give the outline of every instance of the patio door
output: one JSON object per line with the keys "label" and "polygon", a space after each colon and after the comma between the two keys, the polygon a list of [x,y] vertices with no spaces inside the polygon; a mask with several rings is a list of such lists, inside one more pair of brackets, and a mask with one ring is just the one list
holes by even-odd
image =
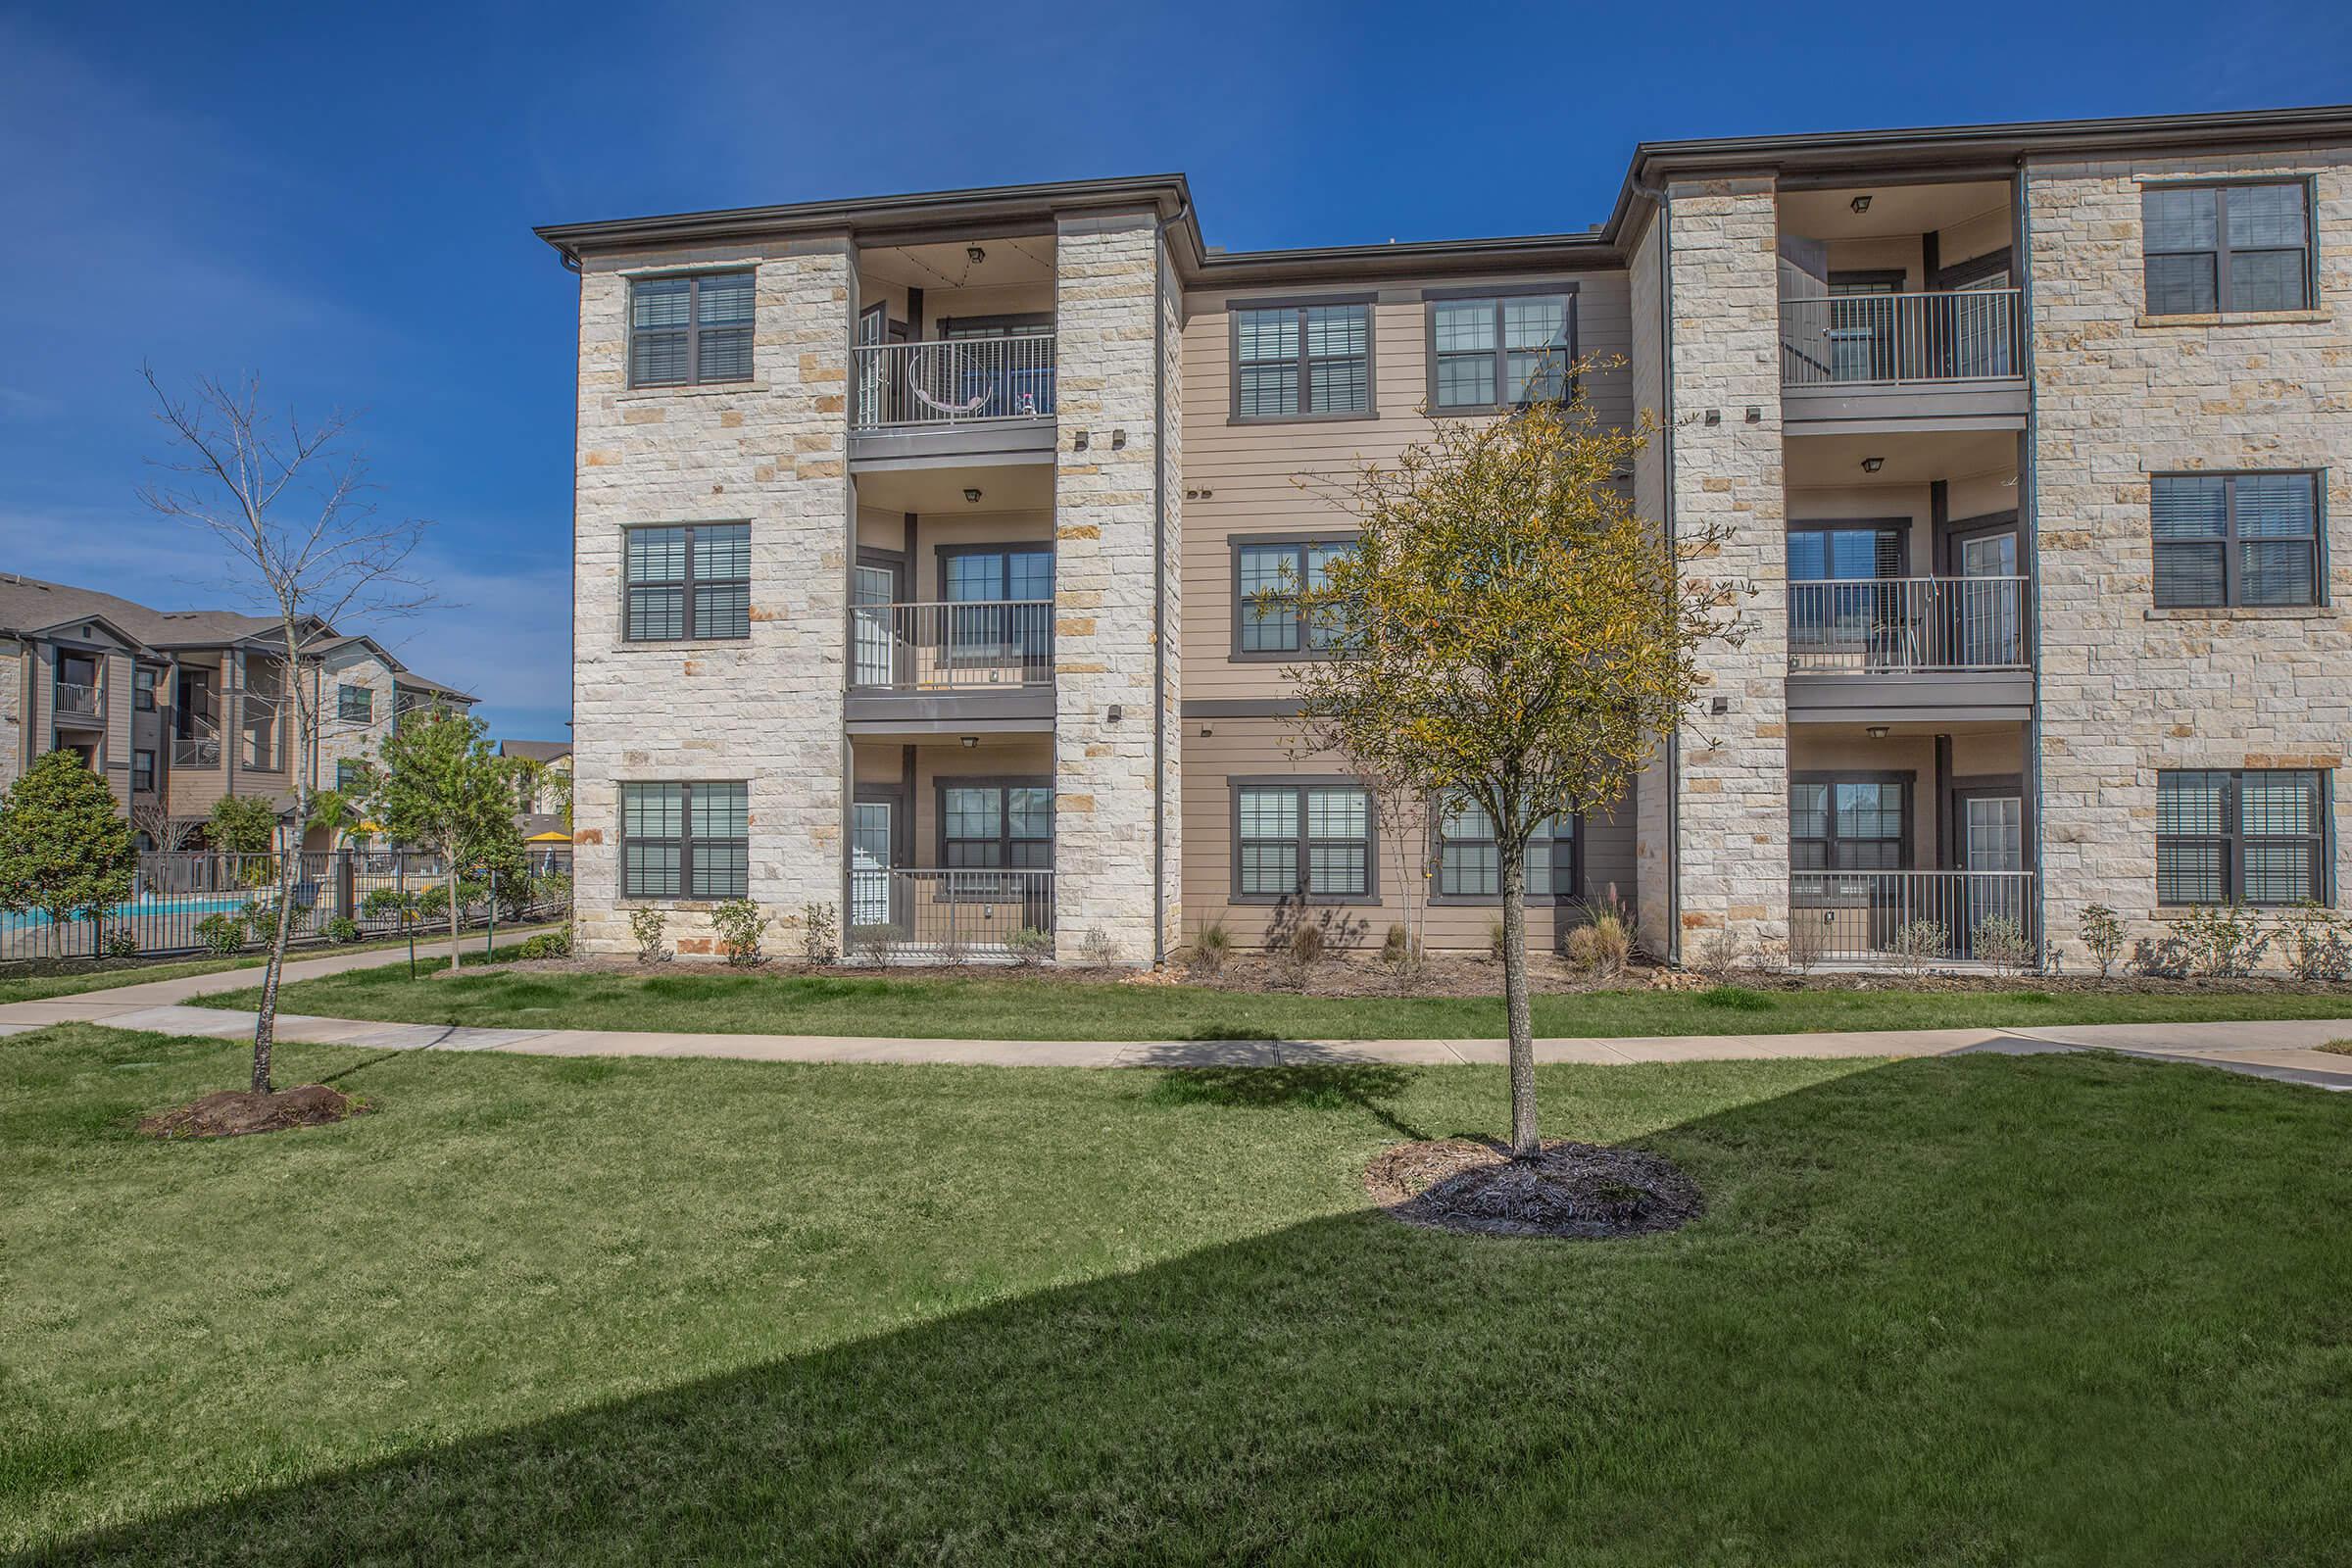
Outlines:
{"label": "patio door", "polygon": [[898,573],[894,566],[862,564],[854,567],[852,589],[854,686],[888,686],[894,684],[894,635],[892,607],[897,597]]}
{"label": "patio door", "polygon": [[851,873],[849,923],[852,929],[893,924],[893,879],[896,803],[887,800],[856,802],[852,806]]}
{"label": "patio door", "polygon": [[2023,796],[2006,790],[1954,790],[1953,795],[1953,823],[1957,867],[1968,874],[1962,878],[1952,941],[1956,955],[1975,956],[1976,943],[1987,920],[1996,918],[2013,924],[2020,935],[2028,929],[2027,889],[2021,873],[2025,870]]}
{"label": "patio door", "polygon": [[1960,580],[1957,630],[1960,647],[1954,651],[1954,662],[1970,667],[2015,664],[2021,661],[2022,601],[2019,583],[2019,535],[2014,521],[2004,521],[1991,527],[1956,532],[1951,539],[1951,559]]}

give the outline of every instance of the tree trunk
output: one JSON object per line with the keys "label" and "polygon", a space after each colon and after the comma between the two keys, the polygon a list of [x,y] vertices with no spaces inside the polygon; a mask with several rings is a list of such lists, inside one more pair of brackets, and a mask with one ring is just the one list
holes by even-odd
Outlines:
{"label": "tree trunk", "polygon": [[447,890],[449,909],[450,955],[450,970],[455,971],[462,967],[460,943],[459,850],[454,845],[446,851],[447,870]]}
{"label": "tree trunk", "polygon": [[1540,1152],[1532,1041],[1532,1023],[1527,969],[1524,899],[1524,842],[1505,832],[1497,848],[1502,904],[1502,937],[1511,1111],[1511,1152],[1514,1157],[1531,1157]]}
{"label": "tree trunk", "polygon": [[275,1011],[292,918],[295,890],[299,877],[301,796],[298,792],[294,853],[281,855],[276,884],[278,894],[276,919],[265,971],[261,1002],[256,1014],[252,1091],[258,1094],[270,1094]]}

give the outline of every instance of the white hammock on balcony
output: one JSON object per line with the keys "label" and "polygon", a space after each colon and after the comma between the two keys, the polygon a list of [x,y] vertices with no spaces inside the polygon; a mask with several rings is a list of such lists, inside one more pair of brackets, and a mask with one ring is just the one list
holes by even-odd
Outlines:
{"label": "white hammock on balcony", "polygon": [[[945,342],[916,349],[907,357],[906,388],[915,400],[935,412],[953,417],[976,415],[996,397],[998,388],[978,359],[958,345]],[[973,386],[978,386],[969,398],[960,401],[933,392],[932,387]]]}

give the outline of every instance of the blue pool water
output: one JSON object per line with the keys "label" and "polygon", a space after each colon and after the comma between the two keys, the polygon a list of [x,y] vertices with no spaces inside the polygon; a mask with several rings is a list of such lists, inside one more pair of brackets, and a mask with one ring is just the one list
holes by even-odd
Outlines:
{"label": "blue pool water", "polygon": [[[214,912],[234,911],[243,907],[247,900],[222,896],[161,898],[150,896],[115,906],[105,917],[108,923],[136,921],[149,923],[176,918],[192,921]],[[0,914],[0,931],[16,931],[44,927],[50,923],[46,913],[30,912]]]}

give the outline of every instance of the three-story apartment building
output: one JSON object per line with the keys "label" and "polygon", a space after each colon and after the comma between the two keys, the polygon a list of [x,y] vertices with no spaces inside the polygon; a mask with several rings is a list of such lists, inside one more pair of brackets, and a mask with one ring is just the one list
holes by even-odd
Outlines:
{"label": "three-story apartment building", "polygon": [[580,274],[575,617],[575,830],[581,941],[618,952],[634,906],[663,906],[680,951],[709,951],[708,907],[746,895],[785,915],[830,903],[850,928],[919,950],[1004,949],[1021,929],[1050,933],[1058,952],[1152,962],[1212,919],[1249,938],[1303,914],[1380,940],[1402,874],[1428,877],[1434,944],[1484,947],[1495,898],[1492,838],[1474,813],[1444,808],[1398,865],[1365,790],[1300,742],[1288,669],[1316,655],[1316,627],[1278,599],[1351,532],[1337,485],[1445,418],[1491,418],[1558,390],[1562,360],[1607,356],[1586,388],[1608,418],[1661,421],[1632,479],[1643,512],[1676,532],[1720,531],[1719,568],[1755,584],[1739,640],[1708,650],[1709,697],[1615,808],[1553,822],[1534,873],[1537,932],[1562,934],[1586,901],[1616,894],[1666,955],[1716,937],[1867,960],[1926,923],[1957,959],[2042,942],[2071,956],[2082,908],[2105,904],[2144,937],[2197,905],[2333,902],[2345,872],[2334,787],[2352,715],[2351,546],[2330,536],[2352,409],[2352,111],[2331,109],[1642,145],[1605,222],[1562,235],[1241,254],[1206,248],[1181,176],[1102,180],[564,225],[539,231]]}

